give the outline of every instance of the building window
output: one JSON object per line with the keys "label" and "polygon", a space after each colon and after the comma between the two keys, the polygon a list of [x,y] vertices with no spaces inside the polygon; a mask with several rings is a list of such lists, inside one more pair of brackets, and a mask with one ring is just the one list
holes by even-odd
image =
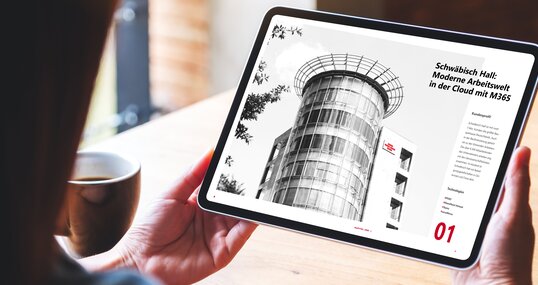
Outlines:
{"label": "building window", "polygon": [[371,126],[365,121],[359,117],[355,116],[352,128],[356,131],[362,136],[370,143],[374,141],[375,135],[375,134]]}
{"label": "building window", "polygon": [[356,215],[357,210],[356,209],[351,203],[347,202],[345,202],[344,208],[343,212],[342,217],[350,219],[354,219]]}
{"label": "building window", "polygon": [[334,144],[334,148],[332,148],[335,153],[343,154],[345,149],[346,142],[345,140],[341,138],[337,138]]}
{"label": "building window", "polygon": [[347,186],[347,182],[350,174],[350,172],[344,169],[341,169],[340,172],[339,176],[338,183],[344,186]]}
{"label": "building window", "polygon": [[345,204],[345,200],[340,197],[336,196],[334,196],[332,204],[331,214],[338,216],[341,216],[343,212],[343,209]]}
{"label": "building window", "polygon": [[306,177],[310,177],[314,176],[315,166],[316,162],[312,161],[307,161],[306,164],[304,176]]}
{"label": "building window", "polygon": [[407,182],[407,178],[399,173],[396,173],[395,182],[395,192],[400,195],[403,196],[404,196]]}
{"label": "building window", "polygon": [[286,194],[283,203],[285,205],[289,205],[290,207],[293,203],[297,189],[298,188],[288,188],[288,190],[286,192]]}
{"label": "building window", "polygon": [[323,109],[321,112],[321,114],[319,122],[322,123],[328,123],[330,118],[330,115],[333,110],[329,109]]}
{"label": "building window", "polygon": [[309,194],[307,203],[306,207],[309,208],[316,208],[319,203],[319,201],[318,197],[319,197],[321,192],[317,190],[313,189],[309,189]]}
{"label": "building window", "polygon": [[312,135],[308,135],[304,136],[302,141],[300,145],[300,149],[308,149],[310,147],[310,143],[312,138]]}
{"label": "building window", "polygon": [[328,170],[326,173],[325,177],[326,181],[334,183],[337,183],[337,177],[338,177],[336,172],[335,172]]}
{"label": "building window", "polygon": [[299,120],[299,126],[316,123],[325,123],[342,127],[349,128],[353,129],[359,133],[369,142],[373,141],[375,136],[374,131],[370,125],[365,121],[361,118],[345,111],[340,110],[326,109],[317,109],[310,112],[304,113]]}
{"label": "building window", "polygon": [[351,152],[349,156],[349,153],[347,156],[358,163],[361,167],[361,170],[364,174],[367,170],[367,167],[369,163],[369,159],[364,150],[359,147],[356,145],[349,145],[353,147],[352,148],[348,148],[348,152]]}
{"label": "building window", "polygon": [[390,215],[391,219],[396,220],[394,221],[399,221],[402,207],[402,202],[399,201],[393,198],[392,197],[390,205],[391,209],[391,213]]}
{"label": "building window", "polygon": [[[318,121],[319,113],[320,111],[316,109],[311,112],[309,117],[308,118],[308,123],[314,123]],[[307,116],[308,116],[308,112],[307,114],[304,115]]]}
{"label": "building window", "polygon": [[332,79],[330,86],[334,88],[335,87],[340,87],[342,84],[342,82],[344,78],[343,76],[333,76]]}
{"label": "building window", "polygon": [[335,89],[331,88],[331,90],[330,88],[325,99],[325,102],[334,102],[335,100],[336,95],[338,91]]}
{"label": "building window", "polygon": [[313,139],[311,148],[313,149],[317,149],[321,148],[323,140],[323,135],[317,134],[315,134]]}
{"label": "building window", "polygon": [[265,183],[270,178],[272,174],[273,168],[274,165],[272,164],[267,167],[266,168],[264,172],[264,174],[262,178],[262,183]]}
{"label": "building window", "polygon": [[324,151],[337,153],[342,154],[344,153],[345,144],[346,144],[345,140],[341,138],[334,136],[326,136],[326,138],[323,144],[322,148]]}
{"label": "building window", "polygon": [[294,198],[293,206],[298,206],[305,207],[307,202],[308,192],[309,194],[309,189],[305,188],[298,188],[295,199]]}
{"label": "building window", "polygon": [[282,172],[282,177],[288,177],[290,175],[291,165],[286,165],[288,166],[285,166]]}
{"label": "building window", "polygon": [[298,150],[298,149],[300,138],[296,139],[295,139],[290,148],[290,152],[293,152]]}
{"label": "building window", "polygon": [[331,78],[329,77],[324,77],[322,80],[322,81],[321,85],[319,89],[324,89],[328,88],[330,84],[329,85]]}
{"label": "building window", "polygon": [[278,144],[276,145],[275,145],[272,157],[272,159],[274,159],[279,155],[280,149]]}
{"label": "building window", "polygon": [[277,144],[275,144],[272,149],[271,152],[270,156],[268,161],[271,161],[275,159],[275,157],[277,157],[279,153],[279,145]]}
{"label": "building window", "polygon": [[322,103],[325,99],[325,95],[327,91],[327,89],[320,89],[316,94],[316,96],[314,100],[314,103]]}
{"label": "building window", "polygon": [[386,228],[397,230],[398,230],[398,227],[396,227],[388,223],[386,224]]}
{"label": "building window", "polygon": [[[293,147],[298,149],[293,149],[293,151],[307,149],[321,149],[328,152],[333,152],[343,154],[345,148],[346,142],[344,139],[334,136],[330,136],[324,135],[317,134],[313,135],[306,135],[302,138],[297,138],[294,143]],[[297,147],[299,144],[300,141],[300,147]]]}
{"label": "building window", "polygon": [[264,188],[260,189],[259,189],[256,196],[256,199],[260,199],[263,189]]}
{"label": "building window", "polygon": [[[362,166],[366,166],[369,164],[369,159],[367,154],[359,147],[351,143],[347,143],[344,139],[335,136],[315,134],[316,135],[307,135],[295,139],[291,147],[291,151],[296,151],[309,149],[313,150],[320,149],[325,152],[341,154],[355,161]],[[366,167],[362,170],[367,171]]]}
{"label": "building window", "polygon": [[297,162],[294,166],[292,173],[292,175],[298,176],[301,175],[304,167],[304,162]]}
{"label": "building window", "polygon": [[334,136],[326,136],[326,138],[323,144],[322,148],[323,150],[328,152],[333,150],[334,148],[334,140],[337,138]]}
{"label": "building window", "polygon": [[412,153],[403,148],[402,148],[400,156],[400,167],[403,169],[407,171],[409,171],[409,169],[412,157]]}
{"label": "building window", "polygon": [[278,191],[273,199],[273,202],[278,203],[282,203],[282,198],[283,194],[285,191],[286,190],[282,190]]}
{"label": "building window", "polygon": [[326,179],[328,170],[327,169],[328,165],[324,163],[320,163],[317,168],[315,173],[315,177],[322,180]]}
{"label": "building window", "polygon": [[361,189],[362,187],[362,183],[357,175],[351,173],[350,180],[350,185],[352,192],[351,192],[354,199],[356,196],[357,195],[353,193],[357,193],[356,189]]}

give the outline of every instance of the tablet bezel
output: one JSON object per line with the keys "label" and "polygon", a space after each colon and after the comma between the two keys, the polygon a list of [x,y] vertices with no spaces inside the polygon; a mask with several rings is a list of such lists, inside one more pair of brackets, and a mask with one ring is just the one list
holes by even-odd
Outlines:
{"label": "tablet bezel", "polygon": [[462,260],[417,249],[389,243],[283,218],[209,201],[207,197],[207,193],[237,113],[245,91],[273,16],[280,15],[350,26],[441,40],[531,54],[536,59],[538,54],[538,46],[534,44],[490,37],[424,27],[336,14],[323,12],[302,10],[284,7],[275,7],[268,11],[262,22],[239,84],[230,110],[198,196],[198,202],[201,208],[206,210],[312,235],[368,248],[457,269],[468,268],[477,262],[488,223],[496,207],[509,161],[512,154],[519,143],[534,97],[538,67],[535,59],[532,67],[518,111],[501,162],[471,253],[468,259]]}

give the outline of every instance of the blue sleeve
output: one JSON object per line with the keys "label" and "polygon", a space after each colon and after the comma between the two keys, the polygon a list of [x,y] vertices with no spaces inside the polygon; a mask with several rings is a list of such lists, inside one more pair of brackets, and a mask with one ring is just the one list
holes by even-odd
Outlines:
{"label": "blue sleeve", "polygon": [[55,264],[49,283],[56,285],[136,285],[156,285],[161,283],[149,278],[141,275],[136,271],[126,269],[97,273],[89,273],[76,262],[67,256],[62,254]]}
{"label": "blue sleeve", "polygon": [[104,273],[99,273],[95,274],[89,273],[84,274],[75,276],[69,276],[72,278],[63,278],[59,284],[66,285],[76,284],[79,285],[155,285],[160,284],[155,281],[149,279],[142,276],[136,272],[128,270],[121,270],[117,271],[113,271]]}

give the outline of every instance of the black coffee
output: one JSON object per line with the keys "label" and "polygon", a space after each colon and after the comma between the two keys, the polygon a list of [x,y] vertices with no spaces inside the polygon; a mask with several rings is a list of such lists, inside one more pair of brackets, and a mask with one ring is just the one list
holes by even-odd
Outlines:
{"label": "black coffee", "polygon": [[109,180],[113,178],[111,177],[98,176],[96,177],[90,177],[78,178],[74,180],[76,181],[96,181]]}

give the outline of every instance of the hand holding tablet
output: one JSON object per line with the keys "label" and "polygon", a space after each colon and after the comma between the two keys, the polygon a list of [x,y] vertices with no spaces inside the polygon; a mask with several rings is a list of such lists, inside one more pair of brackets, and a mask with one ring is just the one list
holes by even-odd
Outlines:
{"label": "hand holding tablet", "polygon": [[198,197],[199,205],[208,210],[456,268],[466,268],[477,262],[486,227],[495,207],[511,153],[517,144],[531,103],[537,75],[536,45],[331,14],[276,8],[268,13],[263,22],[213,158]]}
{"label": "hand holding tablet", "polygon": [[532,225],[532,216],[529,206],[529,197],[530,183],[529,170],[530,148],[519,148],[514,153],[507,174],[508,179],[499,207],[493,216],[487,229],[482,248],[482,253],[478,262],[474,267],[466,271],[453,271],[453,284],[487,284],[491,283],[506,284],[532,284],[532,263],[534,244],[534,231]]}

